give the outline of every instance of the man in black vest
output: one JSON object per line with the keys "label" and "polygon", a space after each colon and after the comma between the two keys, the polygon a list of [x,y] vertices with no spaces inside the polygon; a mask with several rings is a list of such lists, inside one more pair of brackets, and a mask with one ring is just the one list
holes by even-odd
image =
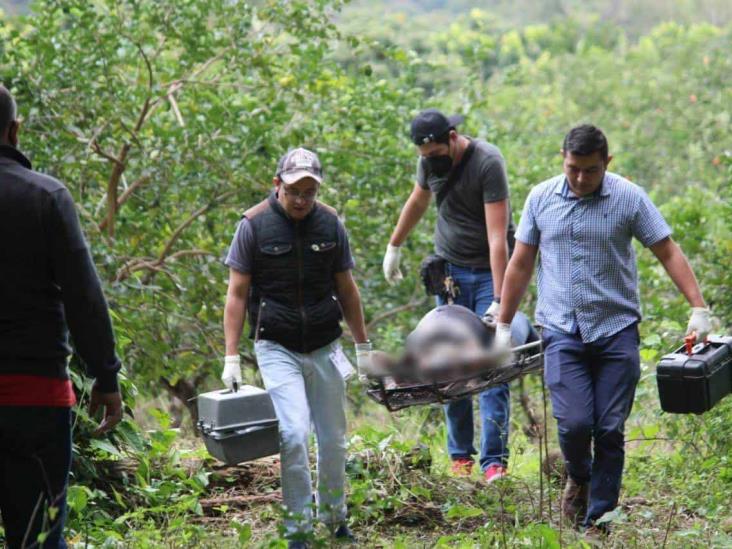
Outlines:
{"label": "man in black vest", "polygon": [[[106,302],[83,235],[70,193],[59,181],[31,170],[31,162],[17,149],[19,124],[14,99],[5,87],[0,86],[0,507],[7,543],[11,549],[22,547],[64,548],[63,529],[66,505],[66,489],[71,458],[71,408],[76,401],[67,366],[69,352],[68,335],[70,330],[76,351],[96,380],[91,393],[91,412],[102,406],[106,416],[97,430],[98,434],[108,431],[122,418],[122,403],[116,378],[120,363],[115,353],[115,344]],[[43,542],[38,542],[40,533],[46,534]]]}
{"label": "man in black vest", "polygon": [[230,273],[224,320],[226,354],[222,380],[232,389],[242,382],[238,346],[247,309],[259,368],[279,420],[283,503],[287,512],[285,523],[291,548],[306,547],[305,539],[311,528],[311,479],[308,458],[308,438],[312,418],[318,442],[318,511],[321,519],[334,531],[336,538],[353,538],[346,524],[345,492],[345,381],[352,371],[338,341],[341,334],[340,319],[345,318],[355,342],[359,368],[367,367],[371,346],[367,339],[359,292],[351,273],[354,265],[345,229],[333,209],[315,200],[323,177],[319,158],[308,149],[298,148],[290,151],[280,159],[274,179],[274,190],[267,199],[245,212],[234,237],[226,260]]}

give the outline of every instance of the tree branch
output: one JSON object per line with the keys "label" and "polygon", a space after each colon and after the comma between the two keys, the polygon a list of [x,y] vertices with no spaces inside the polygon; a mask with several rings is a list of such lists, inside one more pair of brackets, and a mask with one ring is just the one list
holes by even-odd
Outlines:
{"label": "tree branch", "polygon": [[193,256],[213,256],[217,255],[212,252],[206,250],[198,249],[191,249],[189,250],[181,250],[170,255],[167,259],[168,261],[177,259],[182,257]]}
{"label": "tree branch", "polygon": [[154,80],[152,67],[150,61],[148,57],[145,53],[141,45],[137,42],[133,42],[138,50],[145,63],[148,73],[148,91],[150,95],[152,92],[153,84]]}
{"label": "tree branch", "polygon": [[[119,152],[107,185],[107,216],[105,226],[110,237],[114,237],[115,231],[114,223],[118,205],[118,185],[121,177],[126,167],[126,161],[131,147],[130,143],[125,142],[121,147]],[[135,44],[143,59],[148,71],[148,95],[145,100],[139,114],[133,131],[134,137],[136,137],[151,111],[151,97],[154,78],[151,64],[141,45]]]}
{"label": "tree branch", "polygon": [[199,217],[208,211],[218,203],[235,194],[233,190],[220,195],[204,206],[195,211],[182,223],[176,228],[160,254],[158,258],[158,262],[163,262],[170,252],[173,246],[183,232],[187,228]]}
{"label": "tree branch", "polygon": [[376,315],[369,322],[366,327],[369,332],[379,323],[401,313],[415,309],[424,305],[428,302],[428,297],[426,296],[421,297],[413,296],[409,302],[403,305],[395,307],[389,310]]}
{"label": "tree branch", "polygon": [[214,255],[207,251],[198,249],[184,250],[171,254],[172,249],[177,241],[183,233],[194,221],[207,212],[216,205],[229,197],[234,195],[236,191],[228,191],[214,198],[212,201],[196,210],[175,229],[157,258],[153,260],[146,258],[132,260],[120,268],[116,274],[115,281],[120,282],[128,278],[133,272],[141,270],[149,270],[151,272],[144,282],[149,282],[149,278],[155,273],[161,271],[166,261],[180,257],[202,255]]}
{"label": "tree branch", "polygon": [[[132,194],[136,189],[150,181],[151,177],[148,175],[144,175],[132,183],[119,197],[116,204],[116,208],[117,210],[130,198]],[[109,221],[106,216],[98,225],[100,231],[104,231]]]}
{"label": "tree branch", "polygon": [[111,163],[116,166],[121,166],[121,163],[119,159],[110,153],[103,150],[100,145],[97,141],[96,138],[92,138],[89,143],[90,148],[92,149],[94,153],[103,158],[107,160]]}
{"label": "tree branch", "polygon": [[[141,45],[133,41],[145,64],[148,75],[148,94],[140,111],[134,129],[128,130],[132,140],[141,148],[138,138],[138,134],[147,119],[158,105],[165,99],[169,100],[174,107],[178,121],[182,122],[182,118],[172,95],[182,88],[184,84],[202,74],[225,55],[229,47],[209,59],[185,78],[175,80],[162,87],[168,87],[166,91],[153,100],[154,74],[150,60]],[[113,166],[112,172],[107,183],[107,208],[106,217],[98,226],[107,230],[108,237],[114,237],[115,231],[115,218],[119,206],[127,200],[130,194],[130,188],[118,199],[118,187],[120,179],[126,168],[126,163],[131,147],[130,142],[125,142],[120,148],[119,153],[115,156],[103,150],[97,141],[96,133],[89,142],[89,145],[95,153],[109,161]]]}

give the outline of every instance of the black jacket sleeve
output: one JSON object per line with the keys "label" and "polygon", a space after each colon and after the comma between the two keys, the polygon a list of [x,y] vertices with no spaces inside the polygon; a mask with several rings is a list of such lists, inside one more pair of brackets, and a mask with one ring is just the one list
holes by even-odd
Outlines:
{"label": "black jacket sleeve", "polygon": [[117,373],[121,365],[115,353],[115,342],[107,304],[90,254],[82,233],[72,198],[66,188],[55,191],[50,205],[51,251],[54,278],[61,290],[65,316],[76,350],[86,365],[88,374],[96,379],[96,387],[103,392],[114,392],[118,390]]}

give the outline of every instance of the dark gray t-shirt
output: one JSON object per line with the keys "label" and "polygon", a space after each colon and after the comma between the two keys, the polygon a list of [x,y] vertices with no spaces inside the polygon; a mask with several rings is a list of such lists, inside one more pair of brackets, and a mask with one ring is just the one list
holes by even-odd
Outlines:
{"label": "dark gray t-shirt", "polygon": [[[255,236],[248,218],[243,218],[237,228],[225,260],[226,265],[242,273],[248,274],[252,272],[254,257]],[[352,269],[355,265],[350,249],[346,230],[342,223],[338,220],[337,233],[338,239],[334,264],[335,272],[342,272]]]}
{"label": "dark gray t-shirt", "polygon": [[[475,140],[475,148],[462,173],[438,208],[438,216],[434,237],[436,253],[455,265],[490,269],[489,250],[485,217],[484,204],[509,199],[509,194],[505,161],[499,149],[495,146],[482,140]],[[447,177],[439,177],[430,173],[428,164],[420,157],[417,168],[417,183],[424,189],[437,194],[447,181]],[[514,229],[509,208],[509,233],[513,233]]]}

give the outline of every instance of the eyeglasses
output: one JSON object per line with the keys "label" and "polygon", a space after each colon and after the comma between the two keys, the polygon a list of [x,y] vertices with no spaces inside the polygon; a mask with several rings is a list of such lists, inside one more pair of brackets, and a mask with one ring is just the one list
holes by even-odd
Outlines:
{"label": "eyeglasses", "polygon": [[317,189],[313,189],[303,192],[291,190],[285,188],[283,192],[289,198],[296,200],[302,200],[306,202],[310,202],[314,200],[317,194]]}

